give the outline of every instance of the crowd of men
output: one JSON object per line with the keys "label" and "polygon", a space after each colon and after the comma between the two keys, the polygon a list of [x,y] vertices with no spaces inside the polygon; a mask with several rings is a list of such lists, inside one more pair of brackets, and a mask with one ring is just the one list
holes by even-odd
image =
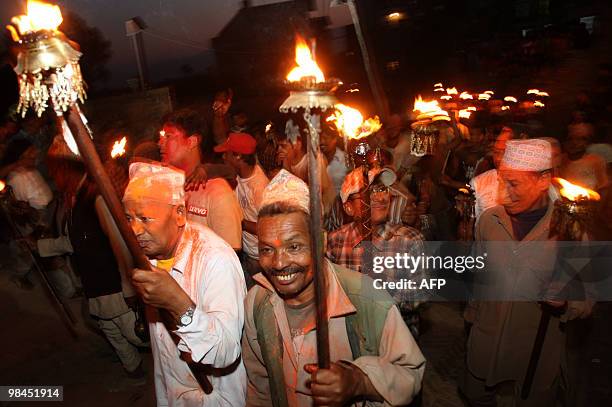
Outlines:
{"label": "crowd of men", "polygon": [[[139,347],[152,347],[156,397],[159,406],[226,406],[405,405],[418,402],[427,363],[418,345],[423,299],[406,290],[376,290],[371,277],[389,280],[424,277],[428,271],[420,269],[408,276],[403,269],[386,268],[380,277],[373,274],[374,256],[421,255],[426,241],[475,240],[482,249],[491,243],[489,268],[504,276],[507,299],[521,297],[525,288],[542,291],[553,281],[555,251],[535,251],[529,243],[557,239],[549,233],[554,202],[560,195],[551,180],[557,175],[602,194],[595,217],[600,220],[586,238],[603,240],[612,229],[608,188],[612,159],[612,145],[594,142],[596,128],[583,113],[577,113],[565,136],[554,138],[537,126],[481,117],[461,124],[458,117],[435,124],[438,142],[435,152],[421,157],[411,153],[412,133],[406,117],[393,115],[385,120],[382,129],[357,145],[344,145],[336,129],[324,123],[321,127],[321,154],[319,158],[325,230],[311,230],[306,137],[297,120],[263,127],[250,125],[245,114],[230,115],[231,98],[221,93],[213,105],[212,124],[197,110],[179,109],[163,117],[157,139],[135,147],[128,167],[113,159],[106,164],[136,239],[151,264],[151,270],[136,269],[104,201],[79,160],[62,147],[59,137],[42,146],[40,132],[55,135],[53,122],[29,119],[20,125],[7,121],[1,126],[0,178],[8,184],[2,195],[6,226],[2,244],[11,254],[5,265],[17,287],[28,289],[35,261],[42,263],[60,297],[86,296],[90,313],[115,350],[129,377],[144,378]],[[466,369],[458,388],[470,406],[495,406],[501,398],[519,405],[553,405],[563,398],[572,405],[572,392],[560,384],[571,367],[564,363],[564,323],[592,315],[594,301],[587,296],[582,301],[548,301],[555,311],[528,398],[520,396],[542,305],[535,301],[469,301],[464,312],[468,335]],[[318,368],[311,235],[320,233],[325,241],[324,273],[329,326],[331,366]],[[454,203],[460,188],[472,188],[475,199],[474,216],[465,216]],[[134,328],[145,317],[149,327],[149,337],[134,335]],[[507,242],[515,249],[501,252],[492,242]]]}

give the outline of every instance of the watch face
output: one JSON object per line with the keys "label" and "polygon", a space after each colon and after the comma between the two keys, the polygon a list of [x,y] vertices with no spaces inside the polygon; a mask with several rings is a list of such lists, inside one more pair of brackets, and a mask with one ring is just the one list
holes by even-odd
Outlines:
{"label": "watch face", "polygon": [[190,315],[183,315],[180,320],[180,324],[183,326],[189,325],[192,321],[192,316]]}

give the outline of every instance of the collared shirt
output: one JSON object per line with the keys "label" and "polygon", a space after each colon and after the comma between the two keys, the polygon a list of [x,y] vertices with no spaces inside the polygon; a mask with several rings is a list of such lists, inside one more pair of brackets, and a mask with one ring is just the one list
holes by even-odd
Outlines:
{"label": "collared shirt", "polygon": [[[188,221],[180,240],[170,274],[196,305],[191,323],[170,333],[161,320],[157,308],[147,307],[153,356],[155,365],[155,386],[158,406],[186,407],[197,406],[244,406],[246,395],[246,374],[241,358],[240,340],[244,321],[243,304],[246,288],[240,263],[232,248],[208,228]],[[209,395],[203,392],[188,366],[180,357],[179,351],[189,353],[193,361],[201,365],[207,365],[221,373],[207,376],[214,390]]]}
{"label": "collared shirt", "polygon": [[187,220],[198,223],[208,227],[235,249],[239,250],[242,246],[242,230],[241,226],[242,216],[242,211],[235,195],[228,183],[224,179],[218,178],[208,179],[204,188],[200,187],[197,191],[187,191],[185,195],[187,214]]}
{"label": "collared shirt", "polygon": [[[245,221],[257,222],[258,212],[261,203],[263,191],[269,182],[268,179],[259,165],[255,165],[253,173],[250,177],[246,178],[237,177],[237,186],[235,192],[243,213]],[[243,250],[250,258],[258,259],[258,241],[257,236],[246,231],[242,231],[242,240]]]}
{"label": "collared shirt", "polygon": [[[344,317],[357,311],[341,286],[335,273],[331,270],[333,266],[327,261],[324,265],[328,279],[326,298],[328,306],[329,320],[330,352],[331,361],[346,361],[356,366],[367,376],[378,393],[385,399],[384,403],[368,402],[368,406],[399,405],[407,405],[419,391],[425,367],[425,359],[401,317],[397,307],[390,307],[382,332],[377,356],[362,356],[353,360]],[[311,376],[303,370],[305,364],[317,362],[315,326],[306,327],[303,334],[292,336],[287,317],[283,300],[275,293],[270,298],[283,343],[283,366],[288,404],[292,407],[309,407],[313,405],[310,389],[307,384]],[[253,277],[260,283],[250,290],[245,303],[246,319],[243,340],[243,358],[248,374],[248,391],[247,406],[270,407],[274,396],[270,394],[268,376],[257,340],[257,332],[254,322],[253,311],[255,297],[259,289],[274,291],[273,287],[264,275],[260,273]]]}
{"label": "collared shirt", "polygon": [[[368,275],[373,278],[381,278],[387,281],[398,281],[403,278],[417,279],[423,277],[423,269],[411,270],[385,267],[383,273],[376,273],[373,262],[375,257],[395,257],[397,253],[401,255],[405,253],[412,257],[421,256],[424,250],[423,242],[425,238],[419,231],[411,227],[388,223],[381,225],[374,229],[372,241],[365,241],[356,222],[352,222],[329,234],[327,245],[327,257],[334,263]],[[393,297],[397,304],[406,303],[413,303],[417,305],[412,295],[413,290],[401,290],[393,291],[389,290],[389,294]]]}

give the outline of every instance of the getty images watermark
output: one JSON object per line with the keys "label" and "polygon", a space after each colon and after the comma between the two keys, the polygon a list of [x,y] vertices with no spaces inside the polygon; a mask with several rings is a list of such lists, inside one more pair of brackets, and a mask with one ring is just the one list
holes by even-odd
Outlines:
{"label": "getty images watermark", "polygon": [[488,253],[476,256],[455,256],[427,255],[423,252],[421,255],[415,256],[405,253],[397,253],[392,256],[373,256],[372,271],[375,274],[387,274],[387,272],[392,270],[395,275],[402,275],[418,273],[419,278],[399,278],[390,281],[382,278],[373,278],[373,285],[375,289],[388,290],[433,290],[443,288],[446,284],[446,278],[427,278],[420,274],[429,275],[428,270],[444,271],[453,271],[459,275],[467,271],[475,272],[483,270],[486,266],[485,261]]}

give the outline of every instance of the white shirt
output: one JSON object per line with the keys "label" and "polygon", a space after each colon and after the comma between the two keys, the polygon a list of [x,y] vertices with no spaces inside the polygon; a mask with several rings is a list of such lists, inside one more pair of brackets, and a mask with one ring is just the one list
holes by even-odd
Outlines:
{"label": "white shirt", "polygon": [[475,177],[470,181],[470,185],[475,192],[475,214],[477,220],[483,212],[487,209],[498,205],[498,175],[496,169],[491,169]]}
{"label": "white shirt", "polygon": [[[258,214],[264,188],[268,185],[269,181],[267,177],[259,165],[255,165],[253,173],[250,177],[246,178],[237,177],[236,195],[246,221],[257,222]],[[246,231],[242,231],[242,242],[243,250],[250,258],[258,259],[258,237]]]}
{"label": "white shirt", "polygon": [[[179,243],[175,257],[175,262],[170,274],[192,299],[196,306],[191,324],[174,331],[178,346],[160,319],[158,309],[147,307],[154,364],[155,387],[158,406],[181,407],[203,406],[208,407],[245,406],[247,374],[241,359],[241,337],[244,320],[243,302],[246,294],[246,287],[240,263],[233,249],[208,228],[188,221]],[[207,377],[214,390],[208,395],[202,391],[186,363],[179,358],[179,351],[190,353],[192,361],[218,369],[234,366],[231,372]]]}
{"label": "white shirt", "polygon": [[336,194],[340,193],[343,181],[348,171],[346,164],[346,153],[337,147],[335,153],[327,167],[327,172],[334,186]]}
{"label": "white shirt", "polygon": [[17,200],[27,202],[32,208],[39,209],[44,209],[54,197],[48,185],[36,169],[28,169],[20,168],[10,173],[7,179],[7,184],[10,185]]}

